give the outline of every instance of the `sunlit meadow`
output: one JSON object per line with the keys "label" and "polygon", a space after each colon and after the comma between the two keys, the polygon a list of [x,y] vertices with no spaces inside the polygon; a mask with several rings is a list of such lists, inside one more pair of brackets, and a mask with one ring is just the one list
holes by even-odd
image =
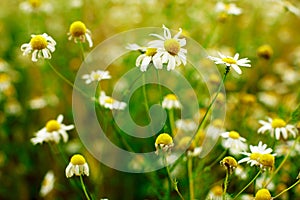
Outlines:
{"label": "sunlit meadow", "polygon": [[[90,200],[103,199],[154,199],[245,200],[300,199],[300,146],[299,142],[300,118],[300,2],[296,0],[210,0],[165,0],[114,0],[110,1],[98,0],[1,0],[0,5],[0,160],[0,199],[86,199]],[[72,106],[72,95],[75,90],[95,105],[99,123],[107,136],[116,146],[131,152],[155,152],[155,162],[165,166],[160,169],[143,173],[122,172],[105,165],[93,156],[80,139]],[[105,69],[93,70],[79,78],[87,87],[98,86],[94,96],[86,96],[86,91],[74,85],[77,73],[87,57],[103,41],[121,32],[146,27],[159,27],[159,32],[144,35],[144,43],[123,41],[124,51],[128,51]],[[128,136],[115,122],[113,113],[122,114],[127,108],[136,125],[144,126],[150,123],[149,110],[153,104],[158,104],[165,110],[166,120],[161,122],[162,128],[148,138]],[[180,73],[189,83],[197,97],[196,103],[199,107],[195,115],[188,118],[181,116],[181,110],[188,106],[185,100],[193,96],[188,90],[176,95],[166,87],[159,85],[160,72],[173,74]],[[144,81],[147,76],[157,77],[158,83],[144,85],[132,93],[129,102],[112,97],[113,90],[121,91],[124,97],[129,93],[125,88],[132,87],[126,82],[120,84],[119,79],[131,69],[138,71],[136,81]],[[189,56],[194,52],[188,47],[191,40],[202,46],[206,53],[205,57],[199,55],[199,64],[216,67],[220,74],[212,74],[208,77],[201,76],[189,63]],[[138,157],[125,165],[134,172],[150,168],[152,163]],[[211,119],[213,108],[226,109],[225,119]],[[206,156],[201,156],[208,140],[216,141]],[[174,163],[175,149],[184,150]],[[207,84],[216,88],[213,94],[208,93]],[[192,136],[185,132],[195,132]],[[94,145],[102,145],[100,141]]]}

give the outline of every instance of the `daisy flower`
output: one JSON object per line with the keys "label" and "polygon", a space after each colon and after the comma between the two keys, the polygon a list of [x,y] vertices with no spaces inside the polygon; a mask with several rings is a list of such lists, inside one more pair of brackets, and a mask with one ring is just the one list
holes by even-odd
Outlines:
{"label": "daisy flower", "polygon": [[31,58],[33,62],[36,62],[38,58],[52,59],[51,58],[51,53],[53,53],[55,51],[55,47],[56,43],[51,36],[49,36],[45,33],[41,34],[43,35],[31,35],[31,39],[29,43],[26,43],[21,46],[21,51],[23,51],[23,55],[30,55],[28,54],[32,53],[32,58]]}
{"label": "daisy flower", "polygon": [[226,56],[222,54],[219,52],[220,59],[219,57],[216,57],[208,56],[209,59],[215,62],[215,64],[224,64],[228,67],[232,67],[238,74],[242,74],[240,67],[250,67],[252,66],[248,63],[251,61],[247,59],[249,58],[245,58],[239,59],[239,55],[237,52],[234,57]]}
{"label": "daisy flower", "polygon": [[179,38],[182,32],[182,29],[179,29],[179,32],[173,37],[172,37],[169,29],[163,25],[164,32],[164,36],[163,36],[156,34],[149,34],[158,38],[160,40],[154,40],[149,42],[149,48],[153,48],[157,49],[157,53],[153,56],[153,60],[161,59],[162,64],[167,63],[167,69],[168,71],[173,70],[176,68],[174,67],[181,65],[181,64],[186,65],[187,61],[186,60],[186,56],[187,50],[183,48],[186,44],[186,39],[184,38]]}
{"label": "daisy flower", "polygon": [[160,149],[164,151],[164,152],[168,152],[174,145],[172,137],[168,134],[167,133],[163,133],[161,134],[157,137],[155,143],[156,153],[157,155]]}
{"label": "daisy flower", "polygon": [[77,43],[79,39],[80,42],[85,42],[86,39],[90,47],[94,46],[91,38],[91,32],[90,30],[86,28],[86,26],[83,22],[79,21],[74,21],[70,26],[68,36],[69,34],[69,38],[67,39],[71,40],[74,39],[74,42]]}
{"label": "daisy flower", "polygon": [[134,50],[136,51],[137,50],[141,51],[143,53],[141,55],[137,57],[136,62],[136,66],[139,67],[142,72],[145,72],[147,69],[150,63],[152,62],[155,68],[158,69],[162,69],[163,65],[160,57],[154,57],[154,54],[155,56],[157,52],[157,48],[152,48],[142,47],[136,44],[129,44],[127,47],[127,49]]}
{"label": "daisy flower", "polygon": [[23,11],[27,13],[39,12],[40,11],[47,13],[51,13],[53,11],[53,7],[51,3],[45,2],[41,0],[27,0],[21,3],[20,2],[19,8]]}
{"label": "daisy flower", "polygon": [[288,124],[282,119],[278,118],[274,118],[274,119],[268,117],[268,121],[259,120],[259,123],[263,126],[258,129],[258,133],[262,133],[262,134],[266,132],[270,132],[271,136],[272,137],[276,136],[275,137],[278,141],[280,138],[281,136],[281,134],[284,139],[288,139],[289,134],[290,134],[295,138],[297,137],[298,131],[296,127],[294,125]]}
{"label": "daisy flower", "polygon": [[249,163],[251,167],[252,166],[257,165],[263,169],[268,168],[272,168],[274,165],[274,156],[277,154],[271,154],[272,150],[273,151],[271,148],[267,148],[267,145],[262,143],[261,140],[258,145],[259,146],[254,146],[250,145],[250,149],[251,153],[245,152],[240,153],[247,156],[248,156],[238,161],[239,164],[245,162]]}
{"label": "daisy flower", "polygon": [[238,164],[236,160],[234,160],[236,159],[230,156],[228,156],[224,158],[223,159],[220,163],[221,165],[222,166],[229,171],[230,174],[237,168]]}
{"label": "daisy flower", "polygon": [[101,93],[99,99],[99,104],[104,107],[109,109],[112,110],[116,109],[117,110],[124,110],[127,105],[125,102],[121,102],[116,100],[111,97],[107,96],[106,95],[104,91],[101,91]]}
{"label": "daisy flower", "polygon": [[45,176],[42,182],[40,191],[40,195],[41,197],[45,197],[47,194],[51,192],[54,187],[55,179],[55,177],[53,171],[48,171]]}
{"label": "daisy flower", "polygon": [[110,79],[111,77],[109,73],[109,71],[97,70],[98,71],[93,71],[89,74],[84,74],[82,77],[82,79],[84,79],[86,84],[90,84],[90,83],[95,81],[98,82],[105,79]]}
{"label": "daisy flower", "polygon": [[162,107],[167,109],[171,109],[175,108],[180,109],[181,107],[181,105],[179,101],[175,95],[173,94],[169,94],[165,96],[162,102]]}
{"label": "daisy flower", "polygon": [[89,167],[85,159],[82,155],[78,154],[76,154],[71,157],[70,162],[66,168],[65,171],[66,177],[69,178],[73,176],[75,174],[77,176],[79,176],[84,175],[89,176]]}
{"label": "daisy flower", "polygon": [[271,200],[273,199],[268,189],[261,189],[256,192],[254,200]]}
{"label": "daisy flower", "polygon": [[221,13],[225,13],[229,15],[240,15],[242,13],[242,9],[236,6],[236,4],[232,3],[226,4],[222,2],[219,2],[217,3],[215,8],[216,12]]}
{"label": "daisy flower", "polygon": [[37,132],[35,137],[31,139],[31,141],[34,145],[45,142],[52,142],[59,143],[60,139],[62,138],[64,142],[67,142],[68,140],[68,135],[66,131],[72,130],[74,127],[74,125],[66,125],[62,123],[63,119],[63,115],[59,115],[56,120],[49,120],[46,124],[46,126]]}
{"label": "daisy flower", "polygon": [[235,131],[229,131],[231,132],[227,132],[221,133],[221,135],[224,139],[222,142],[222,146],[227,149],[233,154],[237,154],[241,152],[246,150],[247,148],[246,139],[242,137],[241,137],[239,133]]}

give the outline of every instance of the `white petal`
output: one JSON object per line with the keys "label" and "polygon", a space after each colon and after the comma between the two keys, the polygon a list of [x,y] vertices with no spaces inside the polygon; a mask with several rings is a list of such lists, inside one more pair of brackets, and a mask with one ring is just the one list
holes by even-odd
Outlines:
{"label": "white petal", "polygon": [[240,68],[239,69],[238,65],[234,64],[231,64],[231,66],[238,74],[242,74],[242,72]]}

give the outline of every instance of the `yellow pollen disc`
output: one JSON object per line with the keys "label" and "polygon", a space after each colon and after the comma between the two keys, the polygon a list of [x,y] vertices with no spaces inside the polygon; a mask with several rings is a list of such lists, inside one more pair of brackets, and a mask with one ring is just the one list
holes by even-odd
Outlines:
{"label": "yellow pollen disc", "polygon": [[237,166],[237,162],[233,157],[229,156],[225,157],[221,162],[221,164],[227,166],[225,167],[229,167],[236,168]]}
{"label": "yellow pollen disc", "polygon": [[10,78],[7,74],[1,73],[0,76],[0,83],[5,83],[9,81],[10,79]]}
{"label": "yellow pollen disc", "polygon": [[30,42],[30,44],[32,48],[32,49],[37,50],[41,50],[46,48],[48,44],[47,40],[42,36],[40,35],[36,35],[38,36],[33,37]]}
{"label": "yellow pollen disc", "polygon": [[93,79],[97,80],[101,78],[101,75],[97,73],[93,74],[92,78],[93,76]]}
{"label": "yellow pollen disc", "polygon": [[223,121],[220,119],[216,119],[212,122],[213,126],[220,128],[223,126]]}
{"label": "yellow pollen disc", "polygon": [[271,167],[271,169],[274,165],[275,161],[275,157],[273,155],[269,154],[262,154],[259,159],[259,163],[266,167]]}
{"label": "yellow pollen disc", "polygon": [[86,162],[85,158],[81,155],[80,154],[77,154],[73,155],[70,162],[74,165],[82,165],[86,163]]}
{"label": "yellow pollen disc", "polygon": [[72,23],[70,27],[69,32],[70,32],[72,36],[77,37],[83,36],[86,32],[87,31],[86,27],[84,23],[80,21],[76,21]]}
{"label": "yellow pollen disc", "polygon": [[169,134],[165,133],[163,133],[159,135],[156,139],[155,144],[161,144],[168,145],[173,143],[173,139],[172,138]]}
{"label": "yellow pollen disc", "polygon": [[146,56],[153,56],[155,53],[156,55],[157,49],[158,48],[147,48],[146,53],[145,51]]}
{"label": "yellow pollen disc", "polygon": [[258,190],[255,196],[255,200],[271,200],[272,198],[270,192],[266,189],[262,189]]}
{"label": "yellow pollen disc", "polygon": [[110,97],[108,97],[105,99],[105,103],[112,104],[114,101],[114,99]]}
{"label": "yellow pollen disc", "polygon": [[165,50],[172,55],[177,55],[179,53],[180,49],[180,43],[175,39],[167,39],[169,40],[165,40],[164,45]]}
{"label": "yellow pollen disc", "polygon": [[286,126],[286,122],[283,120],[279,118],[276,118],[272,120],[271,126],[274,128],[278,128],[285,127]]}
{"label": "yellow pollen disc", "polygon": [[214,195],[218,196],[222,196],[223,192],[223,190],[221,186],[217,185],[218,186],[214,186],[211,190]]}
{"label": "yellow pollen disc", "polygon": [[34,8],[38,8],[41,4],[41,0],[29,0],[30,5]]}
{"label": "yellow pollen disc", "polygon": [[229,137],[233,139],[239,139],[240,137],[239,133],[235,131],[230,131],[229,133]]}
{"label": "yellow pollen disc", "polygon": [[224,57],[226,58],[222,58],[222,61],[227,63],[230,64],[235,64],[238,62],[232,58],[228,57]]}
{"label": "yellow pollen disc", "polygon": [[252,153],[251,155],[250,153],[250,158],[251,160],[255,160],[258,161],[260,159],[261,155],[260,153]]}
{"label": "yellow pollen disc", "polygon": [[60,128],[60,124],[55,120],[51,120],[47,122],[46,127],[47,132],[49,132],[58,131]]}
{"label": "yellow pollen disc", "polygon": [[168,94],[168,96],[167,94],[165,98],[169,100],[177,101],[177,97],[173,94]]}

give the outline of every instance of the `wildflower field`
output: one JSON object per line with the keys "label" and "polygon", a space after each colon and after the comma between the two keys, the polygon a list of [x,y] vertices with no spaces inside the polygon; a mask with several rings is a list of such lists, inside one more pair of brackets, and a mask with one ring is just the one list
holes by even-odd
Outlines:
{"label": "wildflower field", "polygon": [[183,0],[114,0],[110,1],[92,0],[1,0],[0,5],[0,167],[0,200],[50,199],[125,200],[137,199],[242,200],[300,200],[300,146],[299,142],[300,118],[300,2],[296,0],[197,0],[193,1]]}

